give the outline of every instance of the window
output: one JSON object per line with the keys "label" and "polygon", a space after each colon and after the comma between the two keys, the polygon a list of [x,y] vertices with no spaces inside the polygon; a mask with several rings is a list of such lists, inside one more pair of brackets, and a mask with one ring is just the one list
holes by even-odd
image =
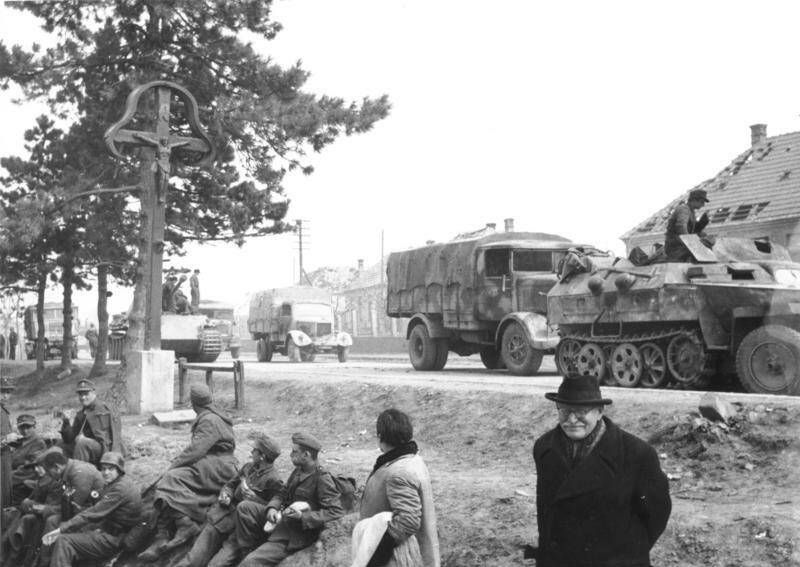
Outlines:
{"label": "window", "polygon": [[505,275],[509,275],[509,263],[510,249],[489,249],[485,251],[485,273],[486,277],[499,277]]}
{"label": "window", "polygon": [[513,263],[514,267],[514,271],[528,271],[553,272],[553,260],[551,251],[533,250],[515,250]]}
{"label": "window", "polygon": [[740,205],[735,211],[731,217],[731,220],[734,221],[745,220],[749,215],[753,207],[753,204],[747,204],[743,205]]}
{"label": "window", "polygon": [[727,218],[730,212],[730,207],[723,207],[715,210],[711,215],[710,219],[710,223],[719,223],[724,222]]}

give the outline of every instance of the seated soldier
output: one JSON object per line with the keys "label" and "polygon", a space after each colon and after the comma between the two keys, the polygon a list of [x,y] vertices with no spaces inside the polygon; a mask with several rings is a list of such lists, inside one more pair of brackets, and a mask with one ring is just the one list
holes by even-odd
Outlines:
{"label": "seated soldier", "polygon": [[36,421],[34,415],[24,414],[17,417],[17,428],[21,437],[19,441],[12,450],[11,456],[12,462],[12,505],[17,505],[30,495],[32,488],[26,484],[26,481],[35,481],[37,477],[34,468],[35,457],[46,449],[46,443],[39,435],[36,429]]}
{"label": "seated soldier", "polygon": [[316,542],[325,524],[341,518],[344,514],[339,493],[332,475],[319,465],[318,454],[322,444],[310,434],[297,433],[292,437],[293,447],[290,458],[295,467],[283,489],[265,506],[252,502],[244,502],[237,508],[237,537],[241,554],[247,554],[239,567],[267,567],[277,565],[288,556]]}
{"label": "seated soldier", "polygon": [[[101,474],[94,465],[81,461],[67,458],[60,447],[51,447],[42,456],[42,464],[48,475],[55,479],[60,488],[60,507],[59,514],[51,515],[47,518],[44,524],[45,533],[51,532],[62,522],[70,519],[73,515],[94,504],[99,498],[104,482]],[[50,545],[44,545],[40,557],[40,565],[47,565],[50,560],[51,549]]]}
{"label": "seated soldier", "polygon": [[[218,502],[209,509],[204,527],[185,558],[180,561],[176,567],[203,567],[209,564],[209,559],[229,555],[234,556],[237,548],[234,530],[237,506],[246,501],[266,505],[282,488],[283,484],[273,463],[280,453],[280,449],[276,442],[266,435],[256,436],[251,454],[251,462],[245,464],[236,476],[226,483],[220,492]],[[223,544],[232,551],[219,551]]]}
{"label": "seated soldier", "polygon": [[109,451],[122,452],[121,422],[119,416],[107,405],[97,400],[94,382],[88,380],[79,380],[76,391],[82,407],[76,414],[70,425],[70,414],[62,411],[58,414],[62,419],[61,437],[66,451],[75,459],[97,465],[102,454]]}
{"label": "seated soldier", "polygon": [[[194,538],[199,532],[209,507],[218,499],[219,493],[225,483],[236,474],[234,454],[235,442],[231,419],[212,403],[211,391],[202,384],[191,386],[190,399],[197,416],[191,427],[192,435],[191,442],[173,462],[156,486],[154,499],[156,538],[152,545],[138,556],[145,561],[153,561],[161,555]],[[174,536],[170,539],[170,527],[175,527]]]}
{"label": "seated soldier", "polygon": [[72,567],[77,561],[86,559],[99,560],[111,558],[122,548],[122,542],[125,534],[140,522],[142,511],[142,503],[139,489],[125,474],[123,457],[120,453],[106,452],[100,460],[101,473],[105,483],[100,500],[92,506],[83,510],[70,519],[60,524],[58,528],[44,536],[43,543],[54,544],[50,567]]}
{"label": "seated soldier", "polygon": [[[36,479],[25,481],[32,486],[32,493],[15,508],[8,508],[3,511],[3,547],[2,556],[7,560],[9,565],[17,565],[21,567],[29,567],[33,565],[40,545],[45,523],[50,516],[59,515],[62,495],[60,483],[47,474],[43,466],[44,450],[35,456],[33,468]],[[50,525],[58,525],[58,519],[50,521]]]}

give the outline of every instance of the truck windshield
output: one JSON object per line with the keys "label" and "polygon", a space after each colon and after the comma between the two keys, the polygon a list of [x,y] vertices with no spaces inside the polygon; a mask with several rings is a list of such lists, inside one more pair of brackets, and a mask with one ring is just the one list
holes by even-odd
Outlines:
{"label": "truck windshield", "polygon": [[329,322],[332,320],[331,305],[304,303],[295,303],[293,307],[293,318],[297,321],[320,322]]}
{"label": "truck windshield", "polygon": [[553,272],[553,252],[549,250],[514,250],[513,257],[513,263],[514,271],[525,271],[548,272]]}

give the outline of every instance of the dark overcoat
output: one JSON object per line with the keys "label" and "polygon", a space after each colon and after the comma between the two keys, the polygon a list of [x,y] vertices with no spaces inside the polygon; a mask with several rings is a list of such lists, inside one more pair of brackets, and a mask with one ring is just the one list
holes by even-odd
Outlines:
{"label": "dark overcoat", "polygon": [[566,445],[562,439],[563,433],[558,426],[538,439],[534,446],[533,453],[537,474],[537,507],[539,537],[537,567],[649,567],[649,551],[665,528],[671,509],[668,481],[660,466],[657,453],[649,444],[622,430],[605,416],[606,431],[588,456],[571,469],[566,453]]}
{"label": "dark overcoat", "polygon": [[80,434],[95,440],[101,445],[101,454],[109,451],[113,451],[124,454],[124,448],[122,444],[121,421],[118,415],[107,405],[96,400],[90,407],[79,409],[71,425],[67,419],[62,420],[61,436],[64,443],[68,445],[74,444],[76,437]]}

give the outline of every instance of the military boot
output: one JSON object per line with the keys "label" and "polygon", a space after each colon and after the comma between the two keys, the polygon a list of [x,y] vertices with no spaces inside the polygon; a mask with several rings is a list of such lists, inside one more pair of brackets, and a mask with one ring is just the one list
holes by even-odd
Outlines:
{"label": "military boot", "polygon": [[187,517],[180,517],[175,520],[176,530],[174,537],[166,543],[162,553],[168,552],[178,547],[183,544],[192,540],[200,533],[201,527],[198,523]]}
{"label": "military boot", "polygon": [[169,531],[169,522],[166,514],[155,511],[153,520],[156,527],[156,533],[153,543],[136,557],[141,560],[147,562],[152,562],[159,558],[170,538]]}

